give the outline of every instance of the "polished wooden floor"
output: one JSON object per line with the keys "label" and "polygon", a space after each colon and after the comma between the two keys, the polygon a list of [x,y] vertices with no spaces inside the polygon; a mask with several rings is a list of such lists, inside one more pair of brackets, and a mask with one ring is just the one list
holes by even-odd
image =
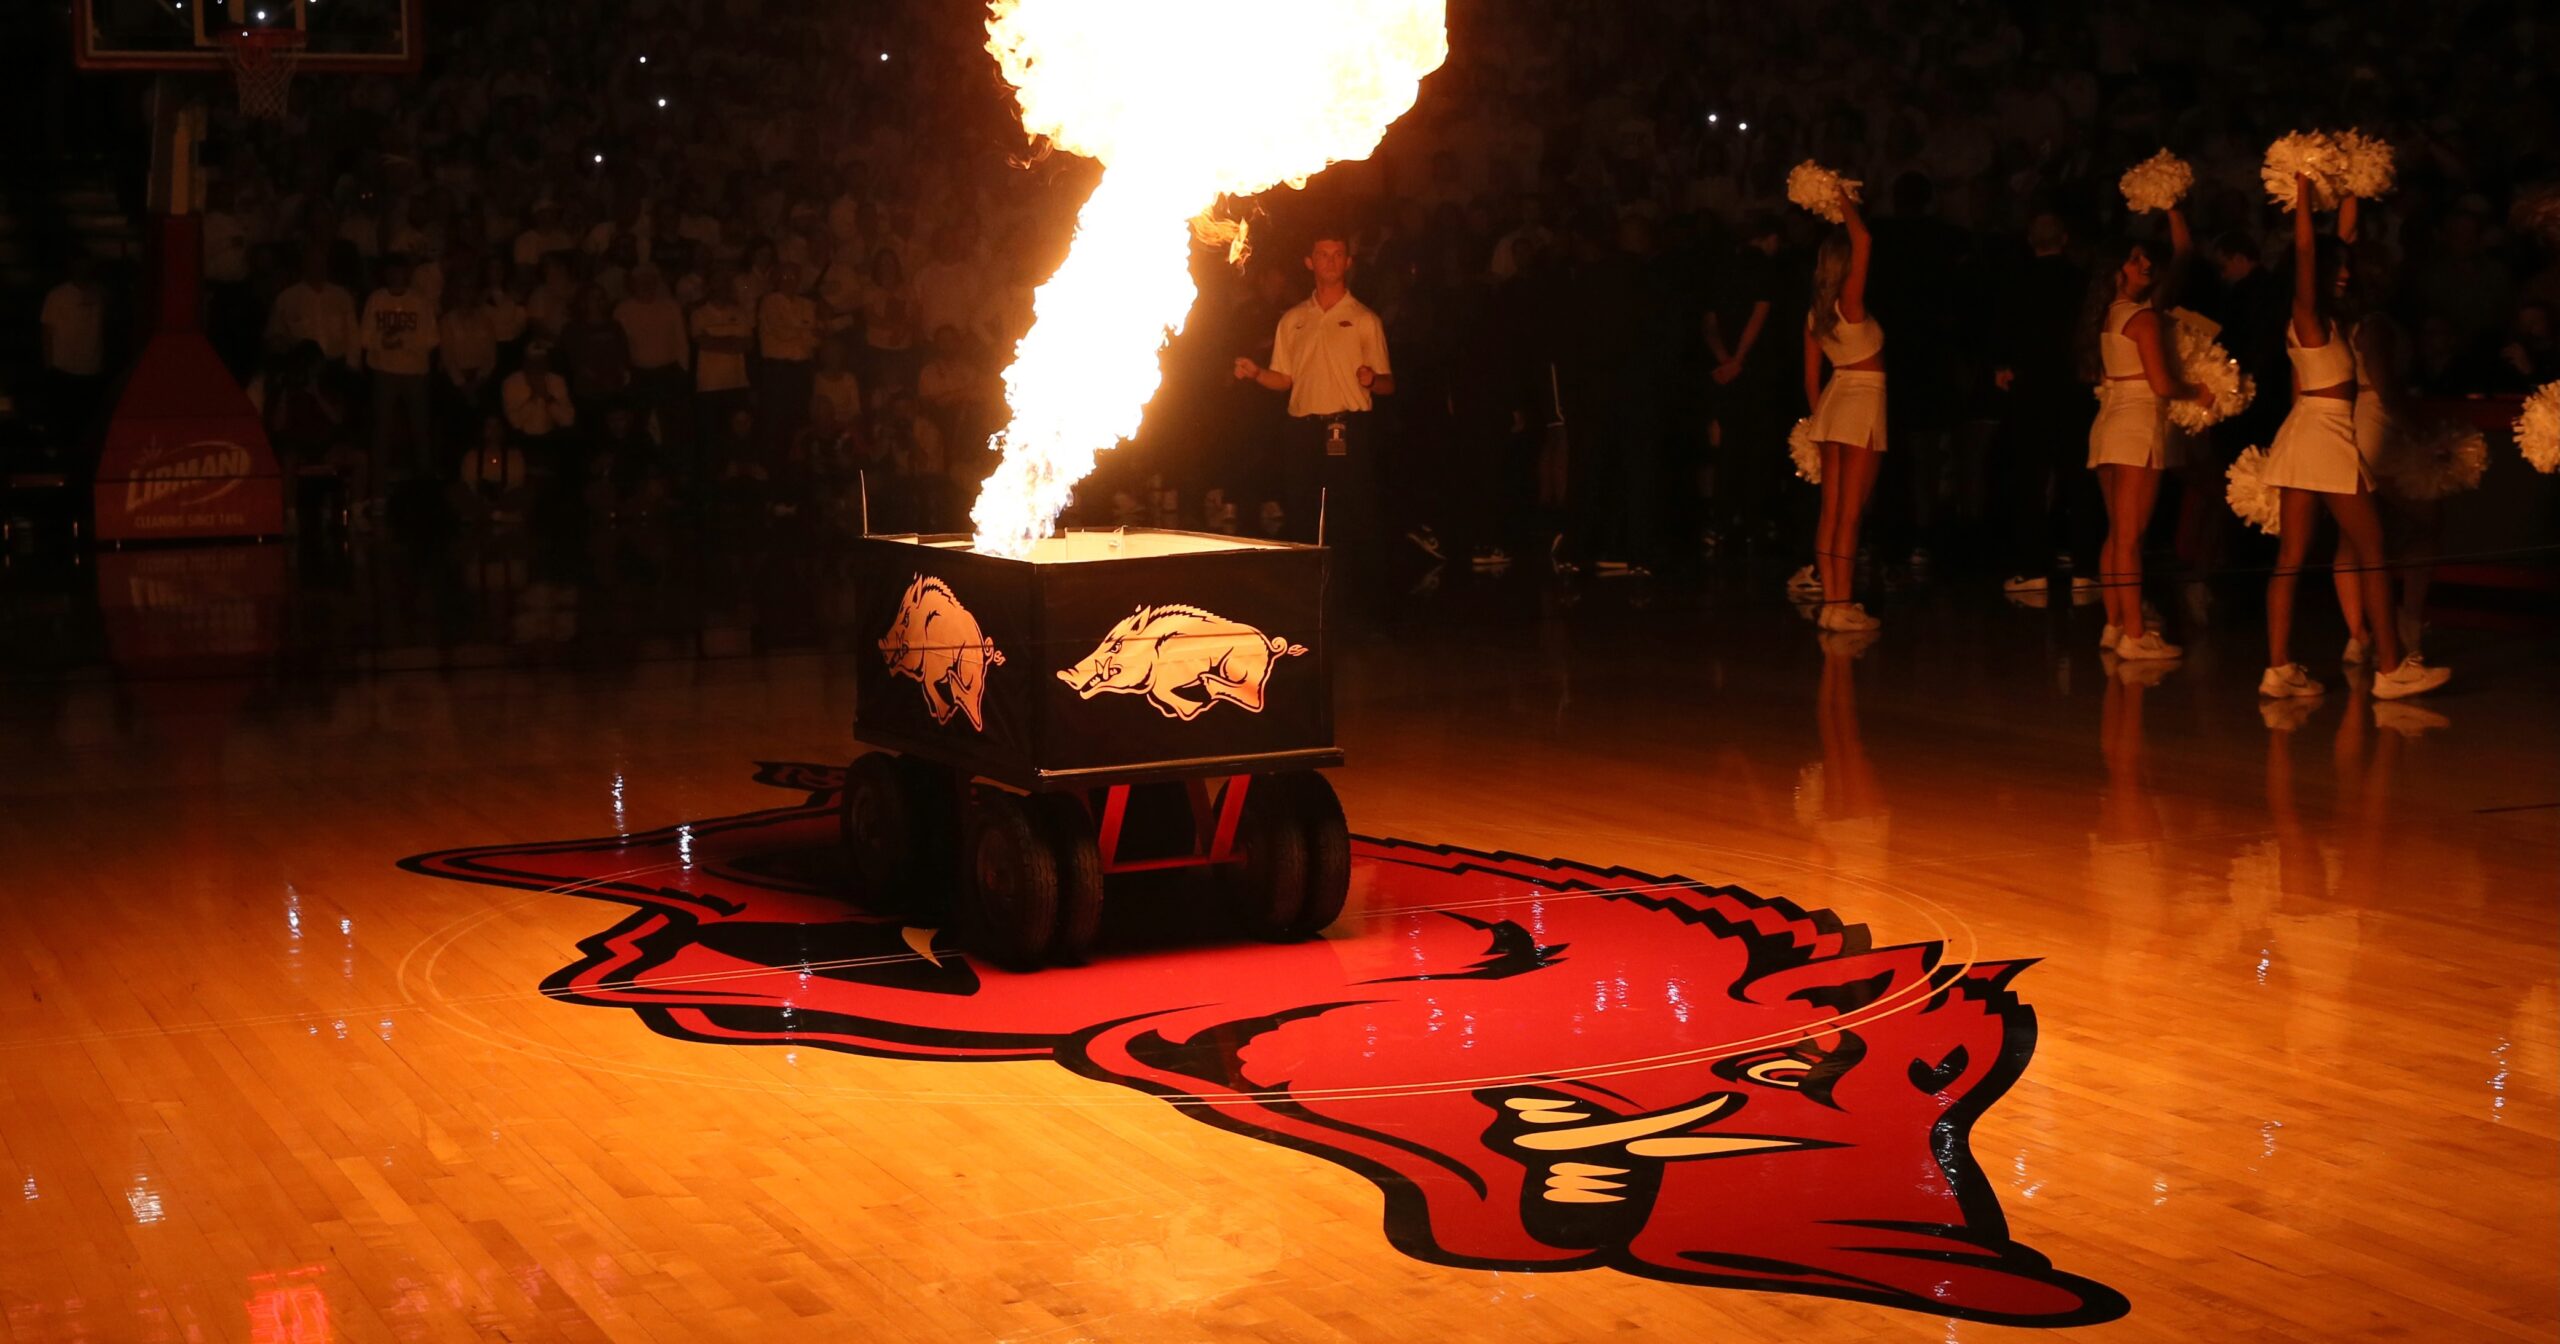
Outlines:
{"label": "polished wooden floor", "polygon": [[[18,1340],[1979,1340],[2026,1331],[1870,1301],[1659,1280],[1609,1267],[1546,1273],[1445,1266],[1390,1244],[1379,1186],[1355,1169],[1044,1061],[950,1062],[706,1044],[541,988],[629,910],[577,894],[458,881],[395,866],[427,852],[631,835],[691,845],[692,824],[787,804],[757,762],[843,762],[858,639],[831,633],[824,585],[706,582],[681,639],[607,618],[572,585],[463,583],[458,622],[392,581],[338,577],[370,596],[198,620],[238,645],[201,665],[123,616],[21,597],[12,638],[98,639],[96,659],[12,653],[0,726],[0,1334]],[[2251,692],[2259,648],[2244,609],[2187,630],[2190,658],[2153,684],[2096,656],[2097,611],[2023,611],[1959,590],[1888,602],[1880,640],[1821,640],[1754,575],[1694,589],[1593,586],[1571,605],[1527,579],[1342,654],[1340,791],[1361,834],[1729,883],[1972,962],[2035,959],[2009,986],[2036,1014],[2033,1060],[1972,1126],[1971,1149],[2015,1241],[2124,1299],[2122,1315],[2064,1332],[2097,1340],[2552,1340],[2560,1308],[2560,639],[2531,621],[2438,624],[2428,648],[2459,680],[2423,706],[2382,710],[2333,673],[2325,701],[2269,723]],[[1772,1183],[1723,1213],[1737,1227],[1823,1218],[1813,1195]],[[754,612],[800,600],[786,639]],[[1571,1025],[1485,1022],[1570,1043]]]}

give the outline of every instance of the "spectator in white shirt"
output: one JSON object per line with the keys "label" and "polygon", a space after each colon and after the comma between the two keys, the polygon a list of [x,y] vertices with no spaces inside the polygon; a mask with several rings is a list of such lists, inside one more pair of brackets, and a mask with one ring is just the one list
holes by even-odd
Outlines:
{"label": "spectator in white shirt", "polygon": [[[392,256],[381,267],[383,287],[368,297],[360,322],[363,357],[373,374],[374,451],[369,486],[377,486],[384,472],[399,476],[434,474],[428,395],[428,378],[432,355],[440,335],[435,307],[410,286],[411,267],[405,259]],[[406,458],[394,458],[394,436],[405,437]],[[377,488],[365,491],[359,498],[372,501],[381,497]]]}
{"label": "spectator in white shirt", "polygon": [[867,256],[866,240],[872,230],[871,209],[868,200],[868,173],[866,164],[858,161],[845,165],[842,191],[830,204],[826,221],[838,256]]}
{"label": "spectator in white shirt", "polygon": [[558,202],[546,196],[537,200],[532,208],[533,224],[514,238],[512,253],[514,262],[518,267],[533,268],[555,253],[569,252],[576,247],[576,240],[562,223],[561,209]]}
{"label": "spectator in white shirt", "polygon": [[758,347],[761,358],[757,373],[758,398],[768,457],[775,460],[807,421],[819,335],[816,302],[801,290],[801,267],[785,261],[776,267],[776,287],[762,297],[757,310]]}
{"label": "spectator in white shirt", "polygon": [[818,301],[821,333],[830,338],[850,334],[862,318],[864,298],[869,286],[869,258],[858,250],[840,244],[835,246],[814,292]]}
{"label": "spectator in white shirt", "polygon": [[556,467],[557,449],[565,444],[567,432],[576,424],[576,414],[566,380],[552,368],[550,343],[537,338],[526,344],[523,367],[506,378],[501,391],[505,418],[537,467]]}
{"label": "spectator in white shirt", "polygon": [[867,357],[865,376],[876,395],[912,379],[915,367],[916,317],[913,293],[903,276],[903,264],[897,251],[885,246],[875,250],[863,299],[863,331]]}
{"label": "spectator in white shirt", "polygon": [[575,315],[579,286],[566,257],[553,256],[543,262],[540,268],[541,282],[526,299],[525,306],[528,323],[535,337],[555,341]]}
{"label": "spectator in white shirt", "polygon": [[[460,407],[473,411],[485,411],[498,357],[498,343],[493,311],[475,278],[464,274],[451,289],[439,322],[439,360],[453,395]],[[477,415],[465,422],[477,424]]]}
{"label": "spectator in white shirt", "polygon": [[632,374],[631,395],[642,416],[656,415],[661,437],[682,436],[690,427],[685,425],[690,353],[686,317],[678,303],[667,291],[657,268],[643,265],[631,274],[631,293],[615,307],[613,316],[626,333]]}
{"label": "spectator in white shirt", "polygon": [[350,293],[330,279],[328,253],[315,247],[306,254],[301,281],[279,293],[271,309],[266,340],[272,350],[284,350],[306,341],[316,344],[327,358],[353,368],[361,357],[356,307]]}
{"label": "spectator in white shirt", "polygon": [[386,251],[413,259],[412,285],[432,299],[440,299],[440,291],[429,288],[425,271],[446,249],[447,233],[442,198],[434,191],[422,191],[409,196],[404,204],[395,211],[394,221],[387,228]]}
{"label": "spectator in white shirt", "polygon": [[[812,386],[812,419],[837,426],[849,427],[860,423],[862,412],[862,391],[859,379],[852,366],[851,350],[842,339],[830,339],[822,346]],[[825,412],[822,417],[818,412],[822,406]]]}
{"label": "spectator in white shirt", "polygon": [[747,359],[757,325],[755,315],[738,301],[739,282],[734,270],[724,265],[715,269],[710,285],[712,297],[693,310],[689,324],[695,351],[695,391],[701,443],[716,443],[718,433],[729,421],[731,411],[752,405]]}
{"label": "spectator in white shirt", "polygon": [[987,335],[982,323],[984,278],[979,267],[967,257],[964,245],[954,230],[946,230],[940,239],[933,259],[915,272],[912,283],[917,331],[928,336],[946,326],[955,327],[975,339]]}
{"label": "spectator in white shirt", "polygon": [[677,225],[677,234],[701,247],[707,255],[716,253],[722,244],[723,228],[719,218],[706,207],[682,214]]}
{"label": "spectator in white shirt", "polygon": [[87,255],[74,254],[65,280],[46,294],[40,313],[43,361],[46,375],[45,412],[53,433],[64,439],[85,445],[101,411],[105,389],[104,366],[105,294],[93,277],[93,266]]}

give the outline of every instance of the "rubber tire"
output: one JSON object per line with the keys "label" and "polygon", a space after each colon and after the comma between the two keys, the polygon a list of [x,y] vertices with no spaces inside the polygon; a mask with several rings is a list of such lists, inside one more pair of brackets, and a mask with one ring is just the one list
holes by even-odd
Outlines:
{"label": "rubber tire", "polygon": [[1225,886],[1232,921],[1241,932],[1266,941],[1293,941],[1303,936],[1295,931],[1308,889],[1306,828],[1300,823],[1291,788],[1270,788],[1271,779],[1255,779],[1248,787],[1235,841],[1242,858],[1227,870]]}
{"label": "rubber tire", "polygon": [[1314,938],[1339,918],[1347,902],[1350,874],[1350,847],[1346,818],[1335,791],[1324,776],[1311,770],[1272,777],[1257,786],[1283,785],[1291,796],[1292,809],[1304,831],[1307,857],[1305,896],[1291,928],[1294,937]]}
{"label": "rubber tire", "polygon": [[1044,966],[1057,927],[1059,884],[1055,857],[1023,797],[983,788],[975,797],[966,817],[962,848],[963,885],[958,912],[964,946],[981,959],[1010,971],[1027,972]]}
{"label": "rubber tire", "polygon": [[1080,799],[1067,793],[1033,797],[1031,807],[1035,824],[1050,847],[1057,876],[1057,921],[1046,953],[1052,965],[1081,965],[1088,960],[1100,926],[1103,902],[1103,875],[1094,820]]}
{"label": "rubber tire", "polygon": [[907,774],[899,768],[899,758],[885,753],[869,753],[854,760],[846,771],[838,809],[839,831],[858,882],[857,898],[871,911],[892,914],[903,906],[919,865],[914,851],[915,819],[910,807]]}

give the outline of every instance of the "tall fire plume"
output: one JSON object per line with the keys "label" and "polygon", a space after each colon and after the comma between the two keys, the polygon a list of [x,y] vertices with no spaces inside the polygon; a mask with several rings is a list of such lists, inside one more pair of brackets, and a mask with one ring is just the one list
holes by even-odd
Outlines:
{"label": "tall fire plume", "polygon": [[1075,484],[1093,470],[1098,453],[1134,435],[1160,381],[1159,350],[1183,325],[1196,296],[1189,268],[1193,220],[1227,197],[1301,182],[1333,162],[1366,158],[1447,55],[1444,0],[1302,0],[1281,9],[1219,0],[994,0],[987,44],[1017,94],[1025,131],[1104,166],[1099,183],[1081,210],[1067,258],[1034,297],[1034,320],[1004,377],[1011,420],[989,445],[1003,454],[972,510],[977,551],[1019,558],[1050,533]]}

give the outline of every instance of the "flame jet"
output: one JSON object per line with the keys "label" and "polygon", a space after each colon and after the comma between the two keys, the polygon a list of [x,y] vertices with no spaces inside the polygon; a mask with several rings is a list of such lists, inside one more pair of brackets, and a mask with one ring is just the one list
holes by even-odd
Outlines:
{"label": "flame jet", "polygon": [[1197,295],[1188,270],[1193,221],[1226,195],[1248,195],[1304,180],[1333,162],[1366,158],[1447,55],[1444,0],[1300,0],[1284,12],[1223,0],[995,0],[987,45],[1016,94],[1025,131],[1104,165],[1101,180],[1079,214],[1068,256],[1034,296],[1034,319],[1004,377],[1011,420],[989,443],[1002,457],[973,506],[974,548],[983,553],[1024,559],[1046,535],[1101,451],[1133,436],[1161,380],[1158,351],[1183,324]]}

